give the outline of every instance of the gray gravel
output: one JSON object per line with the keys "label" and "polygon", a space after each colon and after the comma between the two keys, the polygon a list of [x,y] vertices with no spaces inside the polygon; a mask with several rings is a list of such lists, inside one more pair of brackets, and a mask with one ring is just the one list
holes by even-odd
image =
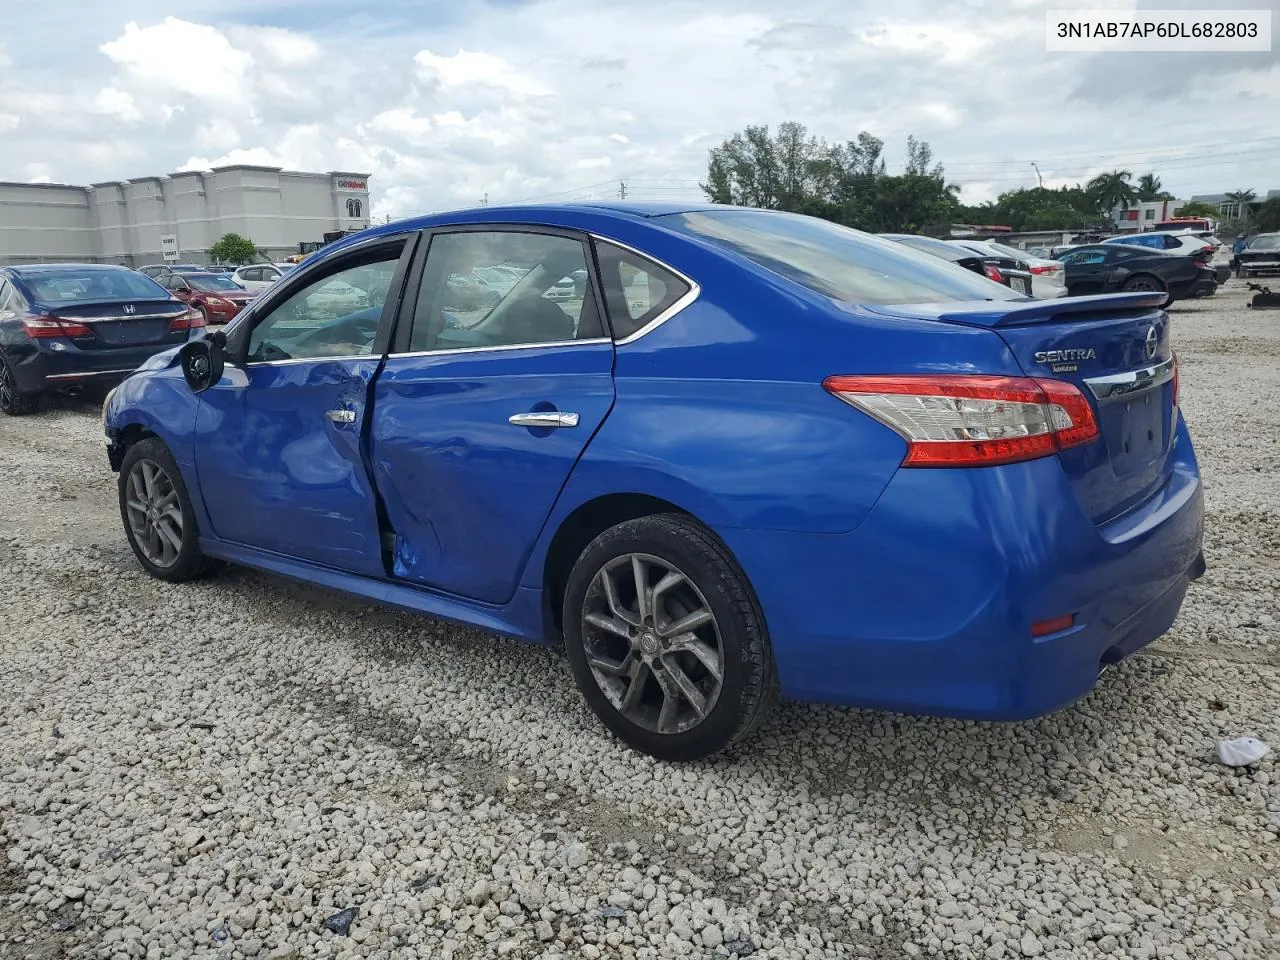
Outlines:
{"label": "gray gravel", "polygon": [[1105,676],[1093,696],[1051,718],[1004,726],[785,704],[758,737],[715,763],[673,767],[630,752],[608,737],[580,701],[561,656],[236,568],[186,588],[148,580],[133,563],[122,536],[93,406],[68,401],[27,420],[0,420],[0,956],[31,958],[669,957],[1156,957],[1273,958],[1280,956],[1280,780],[1273,751],[1255,770],[1231,771],[1211,759],[1217,739],[1250,734],[1280,746],[1280,680],[1276,617],[1280,573],[1280,313],[1252,313],[1236,280],[1214,298],[1174,309],[1185,408],[1198,445],[1208,493],[1207,576],[1192,588],[1182,616],[1168,637]]}

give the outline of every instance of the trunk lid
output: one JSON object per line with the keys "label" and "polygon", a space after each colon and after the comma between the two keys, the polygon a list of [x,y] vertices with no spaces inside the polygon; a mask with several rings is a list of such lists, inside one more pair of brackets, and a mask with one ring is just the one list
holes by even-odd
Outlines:
{"label": "trunk lid", "polygon": [[1143,501],[1162,486],[1169,475],[1176,417],[1169,319],[1161,307],[1163,293],[1110,295],[1031,302],[989,302],[875,307],[873,312],[987,327],[1001,336],[1027,376],[1064,380],[1075,385],[1092,405],[1100,433],[1099,441],[1062,451],[1058,456],[1084,509],[1095,523],[1105,523]]}
{"label": "trunk lid", "polygon": [[191,332],[187,329],[171,330],[173,321],[187,314],[190,308],[182,302],[166,299],[146,301],[99,301],[61,305],[50,311],[51,318],[80,324],[92,331],[92,336],[73,337],[78,348],[92,350],[143,346],[186,342]]}

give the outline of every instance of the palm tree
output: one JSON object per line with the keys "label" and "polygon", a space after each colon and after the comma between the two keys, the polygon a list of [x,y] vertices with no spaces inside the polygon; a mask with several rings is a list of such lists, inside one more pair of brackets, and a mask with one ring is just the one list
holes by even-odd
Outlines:
{"label": "palm tree", "polygon": [[1131,182],[1132,174],[1127,170],[1117,170],[1100,174],[1086,184],[1086,190],[1093,199],[1100,213],[1111,215],[1116,209],[1127,210],[1136,198],[1137,194]]}
{"label": "palm tree", "polygon": [[1242,220],[1247,221],[1252,213],[1251,205],[1256,199],[1256,194],[1254,190],[1246,188],[1223,194],[1224,202],[1236,204],[1237,211],[1235,216]]}
{"label": "palm tree", "polygon": [[1149,171],[1140,177],[1137,186],[1137,199],[1143,202],[1169,200],[1174,199],[1172,195],[1163,189],[1160,177]]}

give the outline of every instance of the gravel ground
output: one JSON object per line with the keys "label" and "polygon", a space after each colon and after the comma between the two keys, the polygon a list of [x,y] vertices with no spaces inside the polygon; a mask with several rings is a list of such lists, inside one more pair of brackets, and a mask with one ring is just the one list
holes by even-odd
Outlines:
{"label": "gravel ground", "polygon": [[[132,560],[121,532],[94,407],[67,402],[30,419],[0,421],[0,694],[0,956],[28,958],[701,956],[840,957],[1280,957],[1280,790],[1274,752],[1252,771],[1232,771],[1211,759],[1217,739],[1252,734],[1280,747],[1280,654],[1276,639],[1280,531],[1280,314],[1246,310],[1243,286],[1234,280],[1214,298],[1174,308],[1185,409],[1198,445],[1208,493],[1207,576],[1194,586],[1170,635],[1106,675],[1084,702],[1037,722],[1001,726],[788,704],[738,754],[700,765],[670,766],[625,750],[586,712],[560,655],[235,568],[185,588],[148,580]],[[331,928],[345,909],[357,914],[344,935]]]}

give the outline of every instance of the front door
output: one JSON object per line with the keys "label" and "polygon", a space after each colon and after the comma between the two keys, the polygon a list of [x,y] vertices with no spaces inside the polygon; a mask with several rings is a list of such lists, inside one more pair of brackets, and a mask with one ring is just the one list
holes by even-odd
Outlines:
{"label": "front door", "polygon": [[412,255],[407,237],[363,249],[296,278],[233,332],[228,350],[243,366],[245,377],[226,377],[203,394],[197,420],[196,467],[213,534],[220,539],[359,574],[384,576],[375,498],[364,459],[362,437],[373,382],[382,359],[398,300],[387,292],[401,288],[398,280]]}
{"label": "front door", "polygon": [[571,470],[613,404],[613,345],[605,334],[593,284],[573,282],[586,275],[589,261],[585,239],[563,231],[490,228],[433,233],[417,289],[417,301],[375,386],[369,441],[376,482],[396,537],[393,572],[398,577],[449,593],[496,604],[510,600],[529,554]]}

